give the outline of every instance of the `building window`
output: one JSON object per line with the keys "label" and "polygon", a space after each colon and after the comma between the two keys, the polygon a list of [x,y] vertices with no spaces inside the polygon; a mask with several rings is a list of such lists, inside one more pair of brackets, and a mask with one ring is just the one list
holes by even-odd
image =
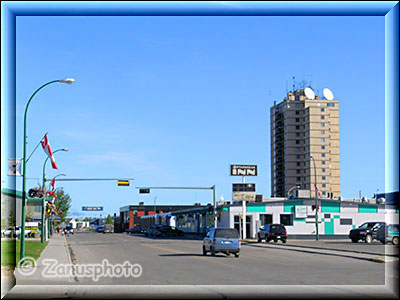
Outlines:
{"label": "building window", "polygon": [[326,156],[325,153],[321,153],[321,157],[325,157]]}
{"label": "building window", "polygon": [[299,115],[299,111],[295,111],[295,114],[298,115]]}
{"label": "building window", "polygon": [[334,103],[327,103],[327,106],[330,107],[334,107],[335,106]]}
{"label": "building window", "polygon": [[296,166],[300,167],[298,166],[300,166],[300,162],[296,162]]}
{"label": "building window", "polygon": [[300,170],[298,168],[296,171],[296,174],[300,174]]}
{"label": "building window", "polygon": [[41,206],[39,205],[35,205],[34,207],[34,211],[37,212],[41,212]]}
{"label": "building window", "polygon": [[322,115],[321,118],[323,121],[325,118],[325,116]]}
{"label": "building window", "polygon": [[301,177],[296,177],[296,181],[298,182],[301,181]]}
{"label": "building window", "polygon": [[296,152],[300,152],[300,148],[298,147],[296,147]]}
{"label": "building window", "polygon": [[262,227],[263,225],[272,224],[273,222],[272,218],[272,214],[260,214],[260,219]]}
{"label": "building window", "polygon": [[323,108],[321,108],[321,112],[324,112],[326,110]]}
{"label": "building window", "polygon": [[296,140],[296,144],[300,144],[300,140]]}
{"label": "building window", "polygon": [[281,224],[285,226],[293,226],[293,216],[292,214],[288,215],[290,214],[281,214],[280,217],[280,224]]}
{"label": "building window", "polygon": [[321,138],[321,142],[325,142],[325,138]]}
{"label": "building window", "polygon": [[300,155],[296,155],[296,159],[300,159]]}
{"label": "building window", "polygon": [[326,193],[325,190],[324,192],[323,190],[322,195],[324,195],[325,197]]}
{"label": "building window", "polygon": [[322,188],[326,188],[326,184],[324,182],[322,185]]}
{"label": "building window", "polygon": [[321,161],[321,164],[324,165],[326,164],[326,161]]}
{"label": "building window", "polygon": [[300,137],[300,133],[296,133],[296,137]]}
{"label": "building window", "polygon": [[326,180],[326,176],[322,176],[322,180]]}
{"label": "building window", "polygon": [[298,122],[301,120],[298,118],[296,118],[295,121]]}
{"label": "building window", "polygon": [[325,150],[325,146],[321,146],[321,149],[324,150]]}
{"label": "building window", "polygon": [[320,132],[322,133],[320,134],[325,135],[325,131],[324,130]]}
{"label": "building window", "polygon": [[322,172],[326,172],[326,169],[324,168],[322,168]]}
{"label": "building window", "polygon": [[321,127],[325,127],[325,123],[321,123]]}
{"label": "building window", "polygon": [[295,106],[295,108],[300,108],[300,104],[298,103],[296,103]]}

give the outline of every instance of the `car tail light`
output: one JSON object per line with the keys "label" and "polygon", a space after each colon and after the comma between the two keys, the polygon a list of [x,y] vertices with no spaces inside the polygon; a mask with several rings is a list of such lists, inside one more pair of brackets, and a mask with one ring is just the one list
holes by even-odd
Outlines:
{"label": "car tail light", "polygon": [[388,234],[387,232],[386,237],[390,237],[389,232]]}
{"label": "car tail light", "polygon": [[216,244],[216,239],[213,239],[213,244]]}
{"label": "car tail light", "polygon": [[268,235],[272,235],[272,232],[269,232]]}
{"label": "car tail light", "polygon": [[241,245],[241,240],[239,240],[239,245]]}
{"label": "car tail light", "polygon": [[287,235],[287,232],[285,231],[284,235]]}

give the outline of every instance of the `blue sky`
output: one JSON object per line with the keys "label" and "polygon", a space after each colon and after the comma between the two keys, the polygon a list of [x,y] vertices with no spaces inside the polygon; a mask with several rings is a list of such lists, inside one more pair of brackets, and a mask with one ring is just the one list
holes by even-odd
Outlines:
{"label": "blue sky", "polygon": [[[274,100],[281,101],[295,76],[297,81],[308,80],[316,92],[328,86],[340,102],[340,147],[341,191],[345,198],[358,197],[360,189],[365,197],[384,189],[384,17],[27,17],[17,17],[17,156],[22,157],[22,131],[24,107],[33,91],[47,81],[73,76],[77,81],[72,85],[54,84],[40,91],[31,104],[28,118],[29,154],[47,131],[52,150],[68,147],[69,153],[60,152],[55,155],[60,171],[72,178],[93,177],[134,177],[130,187],[118,187],[116,182],[58,182],[73,199],[71,213],[82,215],[81,206],[104,206],[105,213],[118,213],[121,206],[138,203],[153,204],[155,196],[158,204],[187,204],[212,202],[212,191],[152,191],[150,195],[138,195],[136,186],[217,186],[217,198],[222,194],[229,200],[233,183],[242,179],[228,176],[230,163],[258,164],[260,176],[246,180],[256,183],[257,192],[270,197],[270,141],[269,110]],[[39,147],[28,163],[28,178],[40,178],[45,155]],[[47,176],[55,176],[58,172],[48,167]],[[39,179],[29,179],[28,186],[36,185]]]}

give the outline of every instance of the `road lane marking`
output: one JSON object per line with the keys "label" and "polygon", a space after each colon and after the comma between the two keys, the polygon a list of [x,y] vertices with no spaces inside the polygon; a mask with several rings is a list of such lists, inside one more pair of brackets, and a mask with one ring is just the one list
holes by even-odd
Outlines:
{"label": "road lane marking", "polygon": [[[179,251],[171,249],[161,247],[150,245],[143,244],[143,246],[150,247],[155,249],[162,250],[177,254],[190,254],[188,253]],[[203,260],[217,264],[225,266],[232,268],[237,268],[234,266],[230,265],[219,262],[216,262],[212,260],[208,259],[204,257],[193,256],[193,257],[198,259]]]}

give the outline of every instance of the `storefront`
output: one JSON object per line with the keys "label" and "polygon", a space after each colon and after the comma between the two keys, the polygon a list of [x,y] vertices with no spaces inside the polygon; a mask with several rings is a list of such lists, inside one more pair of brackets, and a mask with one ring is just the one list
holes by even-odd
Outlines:
{"label": "storefront", "polygon": [[[278,223],[285,226],[289,236],[296,237],[310,237],[315,236],[316,232],[315,211],[315,199],[277,200],[273,199],[266,199],[262,202],[257,202],[247,203],[246,208],[246,236],[249,238],[255,238],[260,227],[266,224]],[[397,206],[372,203],[360,203],[359,201],[351,199],[342,201],[326,199],[320,199],[318,202],[319,207],[318,214],[318,226],[319,234],[323,237],[347,237],[350,230],[357,227],[363,223],[369,221],[384,221],[389,224],[398,224],[399,218]],[[235,228],[239,231],[242,230],[242,206],[240,202],[232,205],[217,208],[219,215],[218,227],[228,227]]]}

